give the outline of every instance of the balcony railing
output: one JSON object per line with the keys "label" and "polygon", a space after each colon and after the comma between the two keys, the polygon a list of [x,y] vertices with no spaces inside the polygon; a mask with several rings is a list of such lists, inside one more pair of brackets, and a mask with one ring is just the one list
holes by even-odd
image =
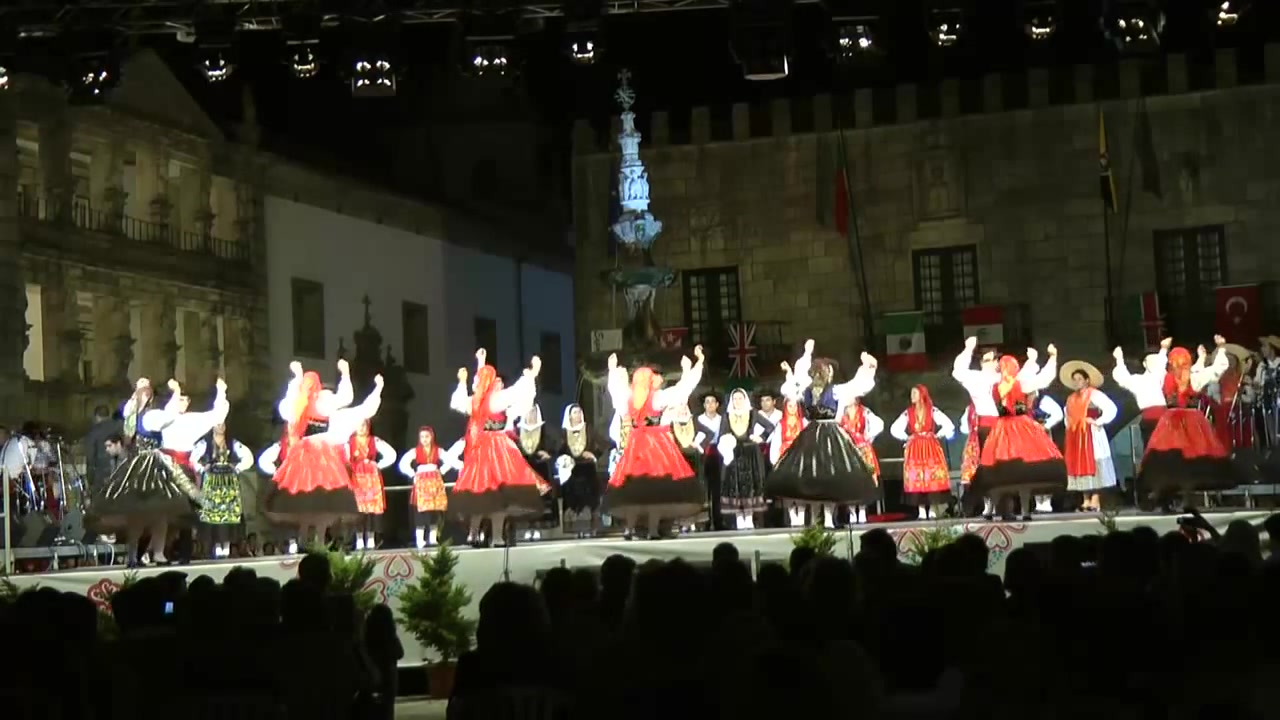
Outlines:
{"label": "balcony railing", "polygon": [[66,209],[54,207],[46,198],[20,190],[17,199],[18,216],[48,223],[69,225],[82,230],[124,238],[142,244],[163,246],[185,253],[242,263],[249,262],[249,249],[245,244],[216,238],[209,234],[178,230],[167,224],[148,221],[93,208],[88,198],[74,195]]}

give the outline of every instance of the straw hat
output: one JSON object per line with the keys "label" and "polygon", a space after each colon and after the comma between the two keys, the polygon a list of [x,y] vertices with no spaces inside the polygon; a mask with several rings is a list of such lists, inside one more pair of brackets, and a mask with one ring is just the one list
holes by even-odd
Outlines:
{"label": "straw hat", "polygon": [[1241,345],[1233,343],[1227,343],[1222,347],[1226,352],[1236,358],[1242,368],[1249,363],[1252,358],[1252,353]]}
{"label": "straw hat", "polygon": [[1078,371],[1084,372],[1089,378],[1091,386],[1096,388],[1103,385],[1105,378],[1101,371],[1095,366],[1085,361],[1079,360],[1072,360],[1060,365],[1059,378],[1060,382],[1069,388],[1075,388],[1071,377]]}
{"label": "straw hat", "polygon": [[1264,336],[1259,338],[1259,342],[1264,345],[1271,345],[1275,350],[1280,351],[1280,336],[1272,335]]}

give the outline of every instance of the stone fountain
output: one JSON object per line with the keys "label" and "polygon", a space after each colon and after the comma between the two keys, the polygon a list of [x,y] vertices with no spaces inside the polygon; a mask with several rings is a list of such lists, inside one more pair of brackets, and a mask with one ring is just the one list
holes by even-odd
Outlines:
{"label": "stone fountain", "polygon": [[676,271],[656,265],[652,256],[652,247],[664,225],[649,211],[650,199],[649,177],[638,151],[643,136],[635,128],[635,113],[631,111],[637,95],[630,85],[630,72],[624,69],[618,74],[619,86],[614,96],[621,108],[620,118],[622,127],[618,140],[621,156],[618,180],[618,188],[621,213],[610,229],[616,241],[618,264],[605,273],[605,279],[616,293],[621,292],[625,301],[627,323],[624,327],[624,350],[629,354],[651,355],[662,350],[660,341],[661,331],[655,316],[654,305],[658,290],[669,288],[676,282]]}

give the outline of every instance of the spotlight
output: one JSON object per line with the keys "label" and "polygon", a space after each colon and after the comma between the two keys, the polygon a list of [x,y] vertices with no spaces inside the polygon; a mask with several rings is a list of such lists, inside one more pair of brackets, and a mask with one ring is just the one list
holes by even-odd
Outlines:
{"label": "spotlight", "polygon": [[355,59],[352,69],[351,88],[353,97],[388,97],[396,95],[396,75],[392,61],[387,56],[372,56],[366,59]]}
{"label": "spotlight", "polygon": [[9,68],[5,65],[0,63],[0,91],[9,89],[11,82]]}
{"label": "spotlight", "polygon": [[1213,15],[1213,19],[1216,26],[1222,28],[1234,27],[1239,22],[1241,15],[1247,11],[1249,7],[1248,3],[1244,2],[1228,0],[1224,0],[1216,6]]}
{"label": "spotlight", "polygon": [[936,9],[929,12],[929,36],[937,47],[948,48],[953,47],[960,42],[965,26],[963,14],[959,9]]}
{"label": "spotlight", "polygon": [[197,68],[206,81],[213,83],[224,81],[230,77],[234,69],[234,65],[220,52],[210,52],[197,64]]}
{"label": "spotlight", "polygon": [[873,18],[859,18],[854,23],[840,27],[837,31],[835,48],[837,59],[846,62],[852,61],[861,56],[881,53],[881,48],[876,39],[876,34],[873,29]]}
{"label": "spotlight", "polygon": [[296,46],[290,49],[288,64],[293,76],[298,79],[310,79],[315,77],[319,70],[319,60],[310,46]]}
{"label": "spotlight", "polygon": [[569,58],[574,64],[581,65],[590,65],[595,63],[598,55],[598,51],[596,41],[591,38],[577,38],[568,41],[566,47]]}
{"label": "spotlight", "polygon": [[1038,42],[1049,40],[1056,34],[1061,14],[1059,0],[1026,0],[1022,5],[1020,12],[1024,32],[1030,40]]}
{"label": "spotlight", "polygon": [[471,72],[479,76],[504,76],[509,72],[510,62],[508,47],[505,43],[494,41],[499,39],[488,39],[488,43],[483,40],[478,44],[474,45],[470,65]]}
{"label": "spotlight", "polygon": [[730,49],[736,61],[742,66],[744,79],[756,81],[767,81],[785,78],[789,75],[790,23],[792,4],[791,0],[732,0],[731,5],[731,33]]}
{"label": "spotlight", "polygon": [[1128,2],[1119,2],[1111,13],[1102,19],[1104,36],[1114,44],[1119,51],[1129,53],[1139,53],[1155,51],[1160,46],[1165,20],[1164,13],[1151,3],[1139,0]]}
{"label": "spotlight", "polygon": [[66,80],[69,97],[72,102],[89,103],[97,103],[105,101],[107,94],[119,84],[120,68],[118,58],[112,53],[101,54],[82,55],[73,59]]}

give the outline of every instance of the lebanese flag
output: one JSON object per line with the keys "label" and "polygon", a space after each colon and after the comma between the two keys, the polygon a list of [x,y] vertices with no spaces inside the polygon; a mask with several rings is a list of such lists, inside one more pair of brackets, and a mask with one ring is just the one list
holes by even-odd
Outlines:
{"label": "lebanese flag", "polygon": [[964,338],[976,337],[980,346],[998,346],[1004,343],[1003,333],[1004,324],[1003,317],[1003,308],[999,306],[977,306],[963,309],[961,313]]}
{"label": "lebanese flag", "polygon": [[1259,284],[1221,286],[1215,290],[1216,323],[1214,328],[1230,342],[1251,346],[1256,343],[1261,331],[1261,294]]}

